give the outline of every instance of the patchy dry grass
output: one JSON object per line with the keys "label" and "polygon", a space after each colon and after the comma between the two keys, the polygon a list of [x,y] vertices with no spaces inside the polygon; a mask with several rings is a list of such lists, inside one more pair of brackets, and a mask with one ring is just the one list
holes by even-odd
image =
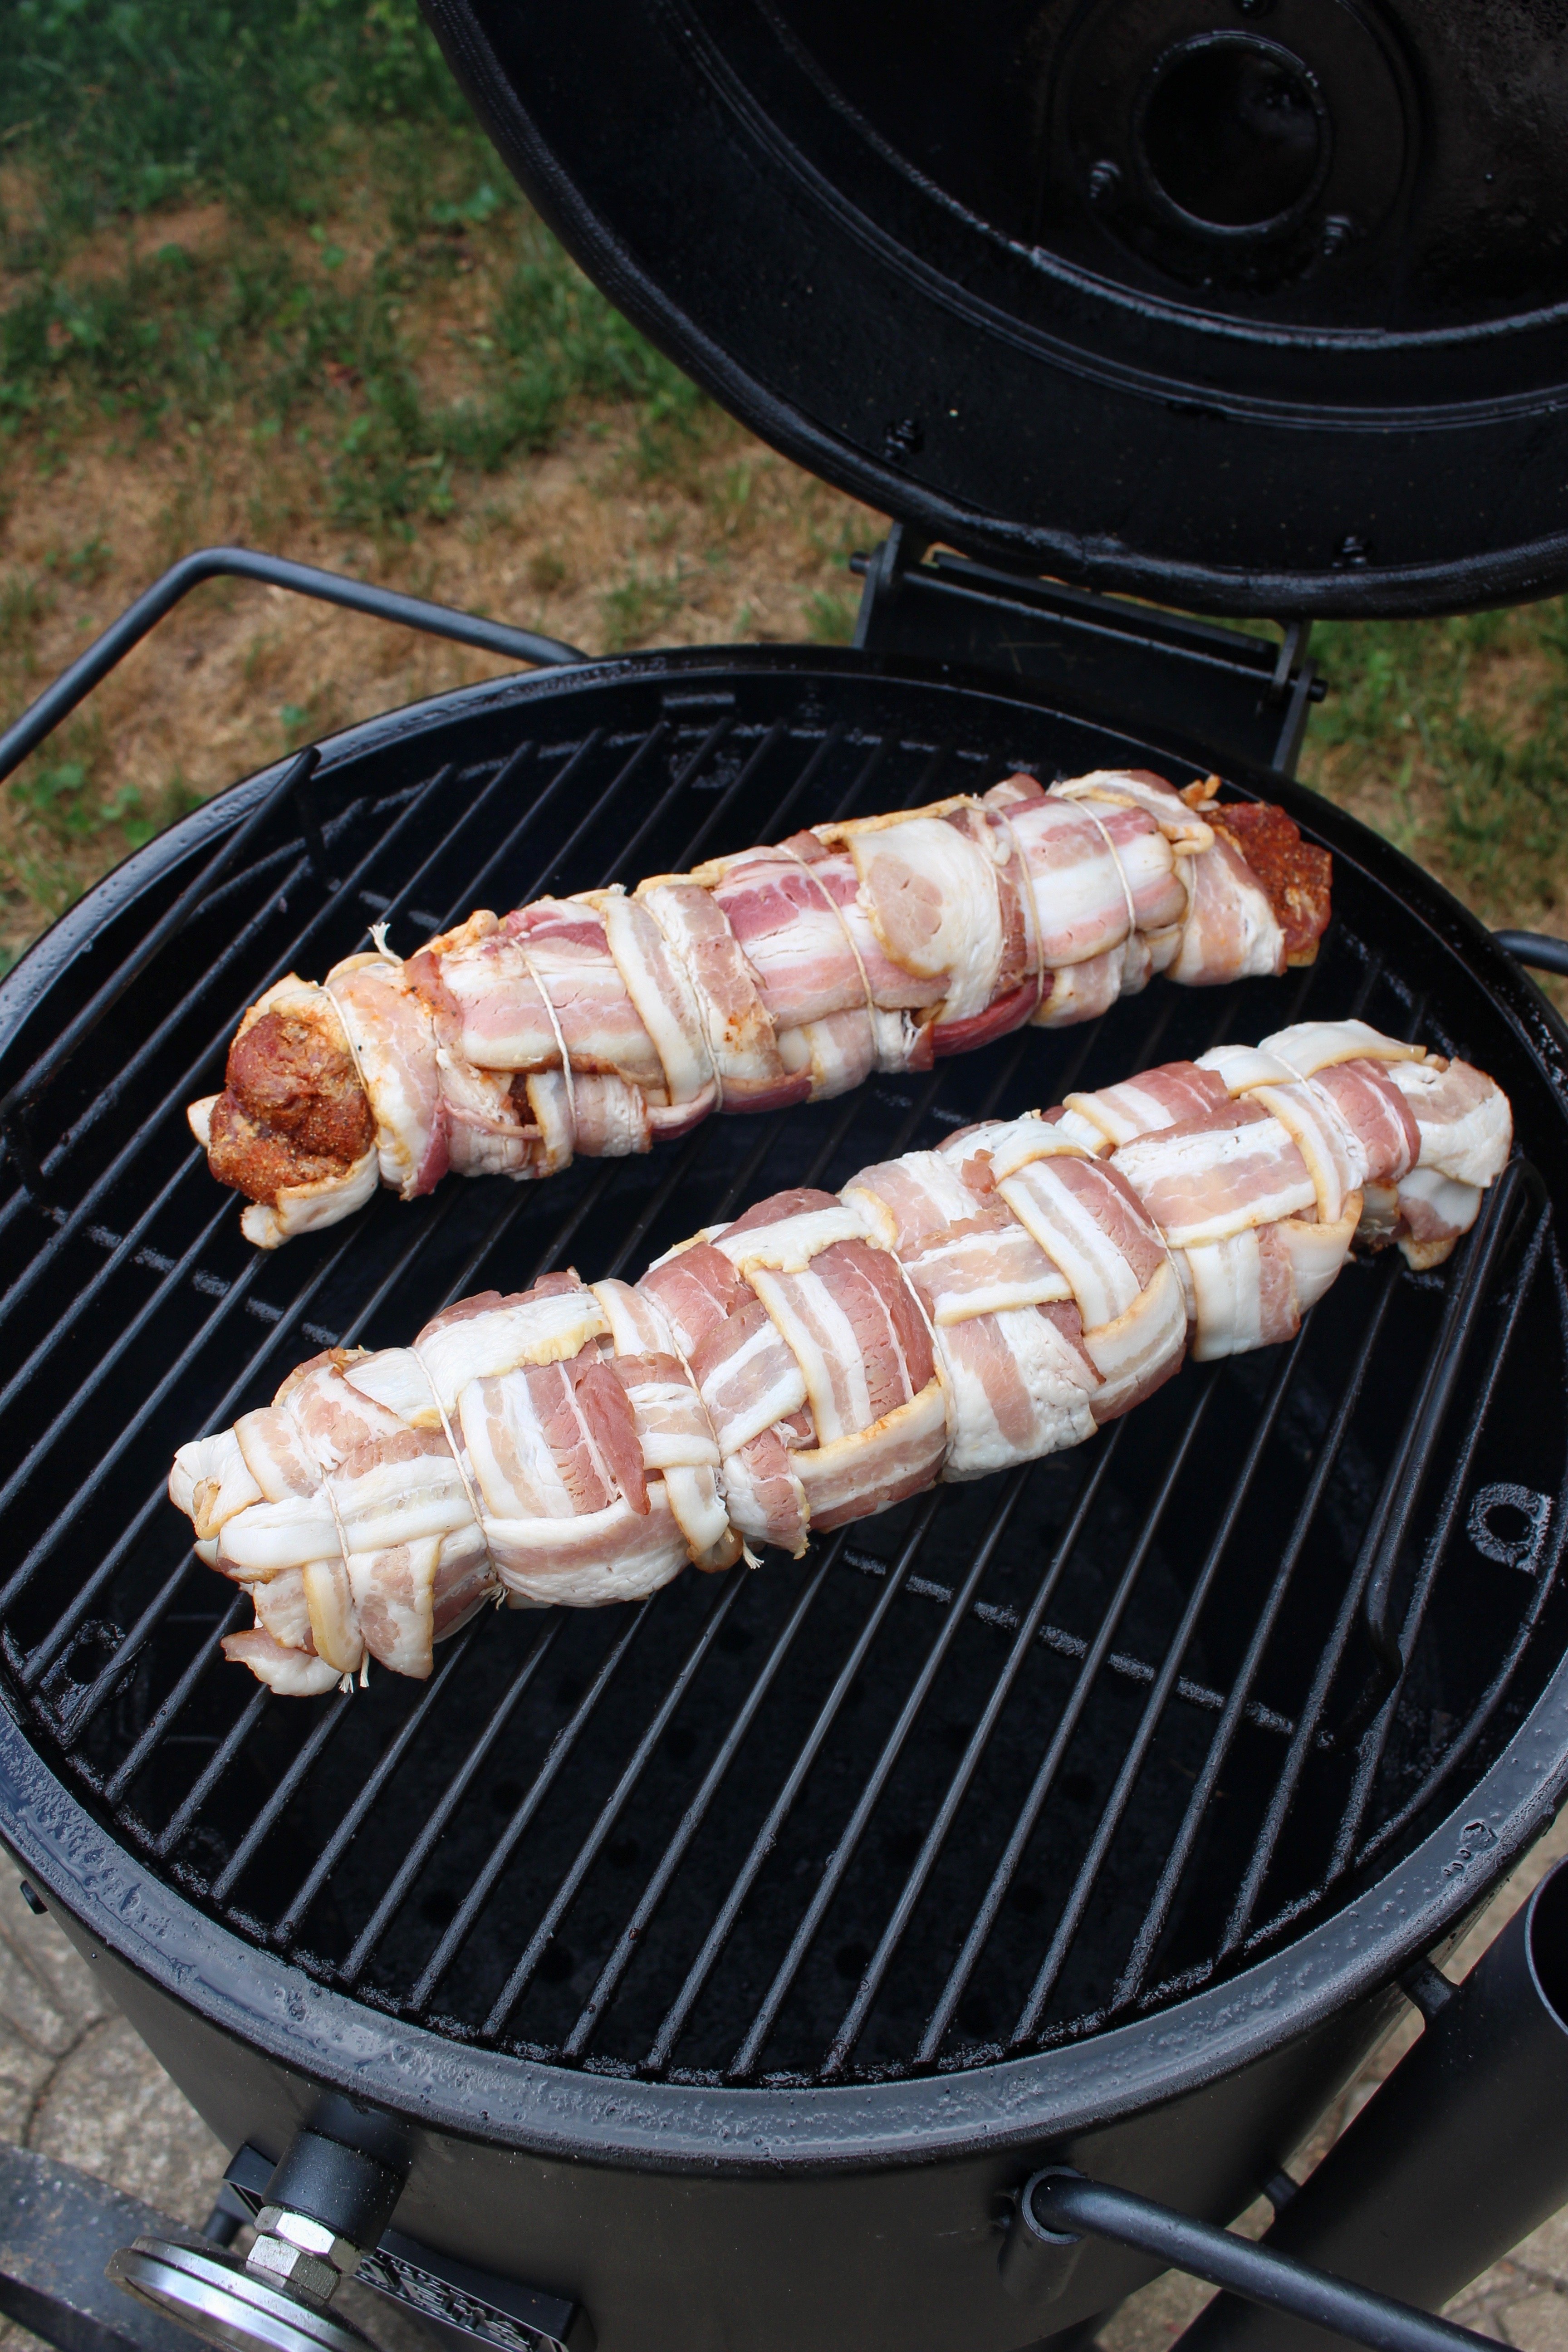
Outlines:
{"label": "patchy dry grass", "polygon": [[1381,831],[1435,872],[1489,923],[1560,932],[1568,927],[1568,606],[1560,601],[1433,622],[1324,625],[1313,641],[1332,689],[1313,718],[1302,766],[1305,779]]}
{"label": "patchy dry grass", "polygon": [[[718,412],[587,284],[501,176],[406,0],[4,0],[8,74],[0,79],[0,719],[12,715],[166,563],[199,543],[235,540],[400,585],[608,652],[656,642],[849,636],[856,600],[843,559],[880,534],[880,520],[774,456]],[[293,745],[357,718],[504,668],[483,656],[230,582],[201,588],[0,793],[0,959],[7,960],[108,866],[199,798]],[[1568,609],[1553,604],[1432,624],[1326,625],[1314,640],[1332,690],[1310,722],[1303,775],[1437,872],[1489,920],[1568,932],[1568,805],[1561,783],[1568,726]]]}
{"label": "patchy dry grass", "polygon": [[[191,546],[235,541],[374,578],[607,652],[644,645],[845,634],[847,552],[878,536],[879,520],[752,441],[630,328],[584,278],[501,177],[489,152],[426,70],[426,38],[400,0],[300,0],[302,20],[329,21],[353,103],[331,110],[313,87],[274,89],[281,119],[316,132],[323,161],[306,186],[258,154],[237,184],[195,103],[137,141],[118,112],[96,191],[74,126],[0,143],[0,719],[15,715],[120,607]],[[361,717],[508,667],[472,652],[233,583],[199,589],[0,793],[0,953],[6,961],[110,864],[196,800],[289,747]],[[139,36],[191,31],[197,99],[249,119],[180,0],[117,12]],[[342,62],[356,16],[372,61],[406,101],[395,120],[378,113]],[[20,0],[41,51],[72,54],[74,15]]]}

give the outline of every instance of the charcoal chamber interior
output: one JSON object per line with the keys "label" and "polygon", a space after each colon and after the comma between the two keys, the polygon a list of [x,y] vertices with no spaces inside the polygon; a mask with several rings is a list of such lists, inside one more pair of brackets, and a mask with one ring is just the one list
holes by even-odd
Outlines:
{"label": "charcoal chamber interior", "polygon": [[[1213,992],[1156,984],[1094,1025],[1016,1034],[982,1053],[784,1116],[713,1118],[683,1144],[531,1185],[453,1180],[410,1207],[384,1195],[344,1227],[257,1255],[186,1130],[184,1103],[216,1087],[238,1013],[281,971],[319,976],[382,919],[399,949],[470,912],[685,866],[824,818],[889,810],[999,780],[1136,761],[1184,781],[1204,769],[1008,696],[803,651],[653,658],[465,691],[330,744],[310,791],[320,845],[287,793],[187,921],[42,1087],[25,1118],[40,1178],[0,1177],[0,1320],[8,1335],[0,1425],[0,1675],[34,1748],[110,1839],[244,1942],[438,2034],[572,2067],[696,2080],[808,2084],[972,2066],[1099,2032],[1221,1979],[1331,1916],[1457,1805],[1516,1730],[1560,1659],[1568,1318],[1551,1199],[1564,1177],[1563,1108],[1548,1077],[1549,1018],[1488,994],[1471,967],[1479,937],[1399,860],[1303,793],[1290,802],[1336,853],[1334,925],[1310,970]],[[646,1603],[595,1612],[484,1612],[417,1685],[373,1667],[366,1690],[279,1701],[216,1651],[249,1603],[195,1559],[163,1485],[174,1445],[267,1400],[294,1363],[328,1345],[402,1343],[447,1299],[564,1266],[630,1278],[682,1235],[788,1183],[826,1184],[989,1112],[1012,1112],[1306,1015],[1358,1016],[1487,1066],[1513,1095],[1521,1157],[1447,1268],[1413,1275],[1396,1255],[1349,1266],[1293,1346],[1184,1372],[1121,1425],[1043,1465],[920,1499],[750,1572],[686,1576]],[[13,1087],[276,782],[274,775],[189,818],[89,898],[0,988],[1,1081]]]}

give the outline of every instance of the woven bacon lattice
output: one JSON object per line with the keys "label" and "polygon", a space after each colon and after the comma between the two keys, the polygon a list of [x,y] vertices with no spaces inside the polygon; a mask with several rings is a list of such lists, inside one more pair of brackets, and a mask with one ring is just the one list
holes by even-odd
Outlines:
{"label": "woven bacon lattice", "polygon": [[337,965],[321,985],[289,974],[247,1012],[230,1050],[225,1090],[189,1108],[214,1173],[249,1196],[243,1230],[262,1247],[346,1216],[384,1183],[407,1199],[430,1190],[446,1171],[528,1178],[556,1173],[578,1153],[615,1157],[684,1133],[712,1110],[779,1108],[846,1092],[872,1073],[923,1069],[1029,1022],[1056,1026],[1093,1017],[1161,972],[1191,985],[1268,974],[1311,959],[1329,914],[1329,862],[1279,809],[1258,803],[1191,805],[1156,776],[1102,772],[1043,790],[1028,776],[911,812],[826,825],[679,874],[535,903],[501,918],[483,909],[403,961],[385,945]]}
{"label": "woven bacon lattice", "polygon": [[862,1172],[839,1192],[784,1192],[667,1255],[634,1286],[556,1274],[514,1297],[490,1292],[439,1314],[407,1349],[328,1352],[293,1373],[272,1405],[179,1451],[170,1494],[194,1521],[203,1559],[252,1590],[258,1623],[224,1646],[280,1691],[321,1691],[374,1658],[404,1674],[428,1674],[434,1643],[491,1596],[580,1606],[642,1596],[691,1564],[719,1570],[771,1544],[798,1555],[810,1538],[947,1480],[969,1479],[1072,1445],[1139,1402],[1181,1366],[1288,1339],[1343,1265],[1354,1241],[1397,1241],[1417,1265],[1437,1263],[1468,1227],[1511,1148],[1510,1105],[1489,1078],[1352,1023],[1308,1024],[1069,1098],[1056,1111],[988,1123]]}

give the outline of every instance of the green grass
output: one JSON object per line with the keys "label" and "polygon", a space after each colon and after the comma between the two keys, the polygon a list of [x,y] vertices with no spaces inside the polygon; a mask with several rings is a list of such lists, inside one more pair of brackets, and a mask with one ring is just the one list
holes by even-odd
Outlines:
{"label": "green grass", "polygon": [[8,0],[0,12],[0,49],[7,62],[0,85],[0,140],[42,171],[45,196],[37,235],[44,242],[195,195],[219,192],[254,211],[311,219],[329,199],[345,129],[370,124],[474,136],[465,105],[412,6],[400,0]]}
{"label": "green grass", "polygon": [[1531,606],[1426,622],[1328,623],[1318,627],[1311,647],[1329,678],[1331,692],[1312,716],[1302,772],[1308,780],[1364,809],[1404,849],[1436,869],[1484,917],[1497,922],[1548,919],[1568,891],[1568,602],[1555,600]]}
{"label": "green grass", "polygon": [[[244,0],[211,8],[183,0],[0,0],[0,156],[23,168],[30,201],[0,225],[0,435],[27,430],[58,446],[106,415],[146,434],[224,425],[267,440],[312,419],[334,520],[387,533],[451,511],[456,475],[489,473],[516,453],[548,449],[574,407],[598,400],[637,404],[640,469],[668,472],[701,425],[703,399],[584,279],[506,181],[408,0]],[[465,379],[478,387],[448,399],[429,390],[416,327],[458,277],[483,269],[484,313],[467,339]],[[103,239],[175,203],[215,200],[228,206],[229,232],[210,254],[155,245],[103,266]],[[358,226],[371,247],[351,259],[344,239]],[[77,266],[88,238],[97,238],[90,273]]]}

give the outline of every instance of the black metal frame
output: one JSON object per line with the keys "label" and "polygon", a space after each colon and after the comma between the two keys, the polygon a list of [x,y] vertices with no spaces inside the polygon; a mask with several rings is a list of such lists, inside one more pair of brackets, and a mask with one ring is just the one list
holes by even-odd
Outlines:
{"label": "black metal frame", "polygon": [[1310,709],[1328,690],[1308,653],[1310,622],[1281,621],[1279,642],[975,562],[937,548],[910,525],[896,523],[872,554],[852,556],[849,566],[866,581],[852,642],[868,653],[905,659],[970,662],[1117,714],[1121,725],[1200,736],[1217,762],[1233,759],[1294,776]]}
{"label": "black metal frame", "polygon": [[0,738],[0,782],[193,588],[215,577],[243,578],[533,665],[564,667],[587,657],[561,641],[322,569],[240,547],[216,547],[194,551],[173,565],[35,700]]}
{"label": "black metal frame", "polygon": [[1022,2189],[1003,2259],[1005,2282],[1009,2258],[1027,2248],[1031,2267],[1058,2274],[1046,2288],[1061,2292],[1085,2238],[1096,2238],[1128,2248],[1263,2307],[1289,2314],[1375,2352],[1474,2352],[1491,2339],[1144,2198],[1089,2179],[1067,2167],[1045,2167]]}

